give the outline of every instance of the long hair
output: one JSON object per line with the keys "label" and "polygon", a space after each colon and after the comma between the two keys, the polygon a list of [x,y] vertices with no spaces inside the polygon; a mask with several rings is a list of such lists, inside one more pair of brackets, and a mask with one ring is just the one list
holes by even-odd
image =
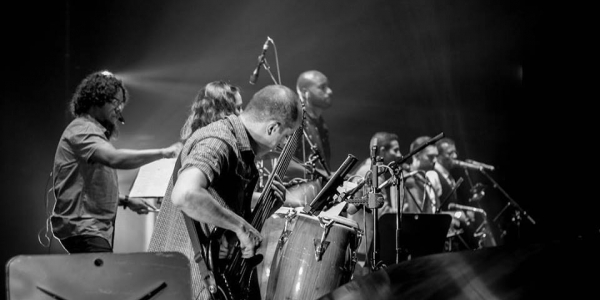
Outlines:
{"label": "long hair", "polygon": [[121,80],[108,71],[98,71],[87,76],[78,86],[70,102],[70,112],[72,116],[77,117],[88,112],[94,105],[100,107],[107,103],[111,102],[120,89],[123,93],[123,105],[128,101],[128,92]]}
{"label": "long hair", "polygon": [[236,113],[236,96],[239,92],[240,88],[227,83],[223,81],[215,81],[209,83],[201,89],[198,92],[191,107],[190,112],[186,121],[181,130],[181,139],[185,140],[191,136],[194,131],[211,123]]}

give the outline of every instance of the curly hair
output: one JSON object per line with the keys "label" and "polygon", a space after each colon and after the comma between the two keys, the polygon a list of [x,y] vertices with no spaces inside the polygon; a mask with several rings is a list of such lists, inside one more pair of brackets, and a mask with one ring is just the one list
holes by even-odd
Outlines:
{"label": "curly hair", "polygon": [[86,113],[94,106],[101,106],[112,101],[119,90],[123,91],[123,105],[128,101],[129,95],[127,90],[121,80],[111,73],[107,71],[98,71],[87,76],[78,86],[70,102],[70,113],[75,117],[80,116]]}
{"label": "curly hair", "polygon": [[218,120],[222,119],[232,114],[236,114],[236,96],[240,91],[239,87],[227,83],[223,81],[215,81],[209,83],[204,87],[198,91],[190,110],[190,113],[186,121],[181,130],[181,139],[185,140],[190,137],[192,133],[198,129]]}

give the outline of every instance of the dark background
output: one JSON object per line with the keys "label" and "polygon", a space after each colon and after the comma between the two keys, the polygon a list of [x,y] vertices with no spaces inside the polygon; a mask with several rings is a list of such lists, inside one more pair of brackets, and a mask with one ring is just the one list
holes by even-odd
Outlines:
{"label": "dark background", "polygon": [[[63,253],[54,243],[49,249],[39,243],[52,202],[46,199],[55,147],[64,127],[68,124],[67,104],[78,83],[90,72],[107,69],[124,78],[132,97],[123,115],[127,121],[115,146],[139,149],[163,147],[175,142],[196,91],[207,82],[223,79],[241,87],[245,104],[259,88],[274,82],[263,68],[256,86],[247,83],[267,35],[276,43],[268,49],[267,60],[276,79],[280,70],[282,83],[294,89],[296,77],[303,71],[316,68],[328,76],[333,93],[333,107],[324,114],[330,129],[333,155],[332,165],[335,170],[350,153],[361,159],[368,157],[368,140],[378,130],[398,133],[403,154],[408,154],[411,141],[421,135],[433,136],[443,133],[456,141],[460,159],[472,159],[494,165],[497,170],[487,173],[500,185],[496,189],[486,177],[471,171],[474,181],[488,185],[487,194],[481,203],[493,217],[510,201],[500,188],[537,221],[535,226],[524,218],[518,231],[510,219],[514,208],[499,217],[500,225],[511,229],[507,236],[524,243],[571,239],[599,233],[594,199],[564,197],[564,190],[578,190],[574,174],[562,169],[579,140],[570,138],[568,107],[574,105],[571,85],[576,82],[568,67],[584,55],[568,48],[574,39],[564,27],[566,22],[550,6],[530,1],[448,1],[426,0],[386,1],[52,1],[41,5],[9,4],[4,14],[14,14],[14,21],[3,20],[5,68],[2,103],[2,186],[4,206],[1,213],[2,241],[0,255],[3,265],[15,255]],[[128,190],[136,170],[120,172],[121,190]]]}

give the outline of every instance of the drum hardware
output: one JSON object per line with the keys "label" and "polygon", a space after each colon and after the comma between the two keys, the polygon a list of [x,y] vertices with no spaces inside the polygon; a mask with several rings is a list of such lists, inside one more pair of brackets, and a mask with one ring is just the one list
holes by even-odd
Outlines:
{"label": "drum hardware", "polygon": [[319,217],[318,217],[320,225],[324,230],[323,230],[320,241],[316,239],[313,239],[314,244],[315,248],[315,257],[316,261],[320,261],[324,252],[325,252],[330,243],[330,242],[325,240],[328,234],[330,229],[333,222],[333,220],[329,220],[325,218]]}
{"label": "drum hardware", "polygon": [[291,209],[285,216],[286,221],[285,221],[283,230],[282,231],[281,235],[278,241],[277,247],[281,250],[286,242],[287,242],[288,238],[292,231],[288,229],[291,222],[296,216],[298,211]]}
{"label": "drum hardware", "polygon": [[351,250],[350,259],[350,264],[348,267],[344,267],[343,270],[349,274],[347,280],[349,281],[353,273],[354,273],[355,267],[358,261],[357,250],[362,241],[362,238],[364,234],[363,231],[358,228],[354,228],[355,230],[355,236],[354,245],[351,245],[350,252]]}

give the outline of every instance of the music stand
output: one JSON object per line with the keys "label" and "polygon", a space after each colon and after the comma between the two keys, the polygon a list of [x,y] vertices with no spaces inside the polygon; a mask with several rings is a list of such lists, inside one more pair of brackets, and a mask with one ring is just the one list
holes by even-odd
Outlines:
{"label": "music stand", "polygon": [[[451,223],[452,217],[447,214],[413,213],[403,213],[402,224],[399,234],[399,245],[406,255],[410,255],[411,258],[444,252],[443,251],[446,238]],[[387,265],[396,264],[396,246],[395,242],[396,222],[396,214],[384,214],[379,219],[379,231],[380,259]]]}
{"label": "music stand", "polygon": [[192,299],[190,267],[189,259],[179,252],[145,252],[124,254],[104,253],[29,255],[21,255],[11,258],[6,265],[8,300],[56,299],[65,300],[81,299],[92,300],[126,299],[137,300],[180,299]]}

